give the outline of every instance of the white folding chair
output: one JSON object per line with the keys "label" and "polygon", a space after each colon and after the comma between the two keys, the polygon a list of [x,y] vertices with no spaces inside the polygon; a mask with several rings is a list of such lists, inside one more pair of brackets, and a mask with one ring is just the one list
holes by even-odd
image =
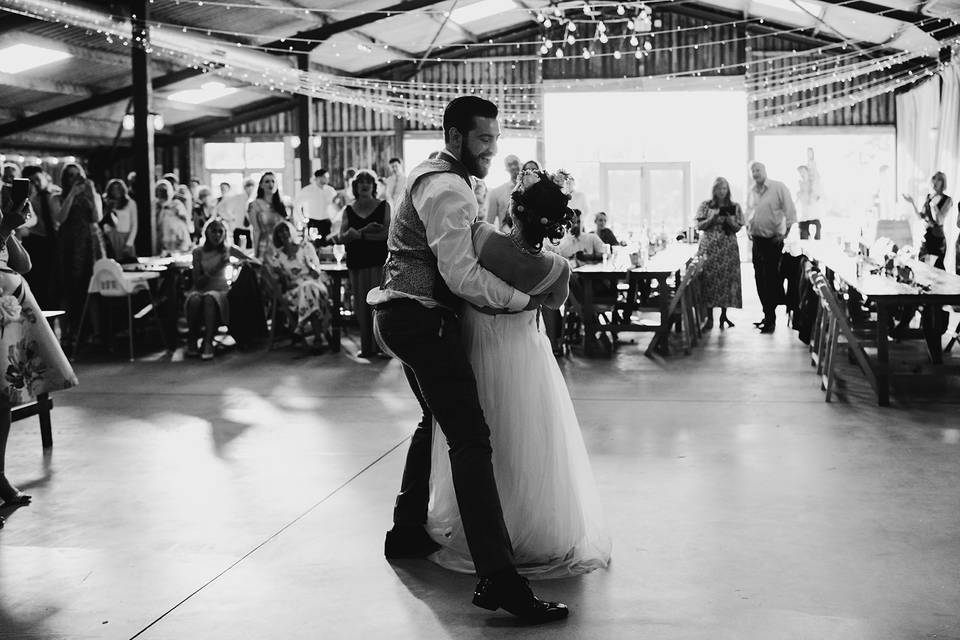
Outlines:
{"label": "white folding chair", "polygon": [[92,294],[98,294],[104,298],[126,298],[127,306],[128,326],[129,360],[134,362],[133,327],[134,316],[132,306],[132,299],[135,294],[146,291],[150,299],[150,307],[139,313],[141,317],[147,313],[152,312],[160,330],[160,334],[166,349],[166,341],[158,313],[158,307],[148,280],[135,277],[127,277],[118,262],[108,258],[102,258],[94,264],[93,273],[88,286],[88,290],[77,331],[73,355],[75,359],[81,340],[81,334],[86,314]]}

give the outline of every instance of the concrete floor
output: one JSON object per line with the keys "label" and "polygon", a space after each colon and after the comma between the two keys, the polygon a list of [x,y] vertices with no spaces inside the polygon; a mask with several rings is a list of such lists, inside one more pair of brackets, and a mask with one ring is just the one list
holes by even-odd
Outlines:
{"label": "concrete floor", "polygon": [[783,324],[775,336],[760,336],[749,326],[756,312],[732,312],[737,328],[713,333],[693,354],[656,362],[642,357],[646,336],[607,362],[574,358],[563,362],[614,535],[612,567],[580,578],[535,584],[542,594],[568,602],[573,613],[567,622],[539,628],[517,627],[513,619],[469,606],[473,580],[420,561],[386,563],[381,553],[408,436],[419,414],[395,362],[357,362],[347,355],[301,358],[293,350],[223,356],[211,363],[153,360],[78,365],[81,387],[56,395],[53,454],[42,456],[35,420],[14,425],[6,473],[34,496],[34,505],[11,512],[0,536],[0,638],[309,639],[547,638],[896,640],[960,638],[960,422],[956,387],[924,384],[880,410],[854,375],[843,399],[826,405],[803,347]]}

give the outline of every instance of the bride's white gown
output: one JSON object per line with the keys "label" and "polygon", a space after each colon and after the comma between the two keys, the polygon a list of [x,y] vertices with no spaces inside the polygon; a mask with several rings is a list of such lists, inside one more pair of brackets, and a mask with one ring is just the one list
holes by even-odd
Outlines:
{"label": "bride's white gown", "polygon": [[[519,572],[531,578],[553,578],[585,573],[609,564],[611,545],[592,471],[570,395],[545,334],[539,329],[535,310],[512,315],[485,315],[470,308],[463,317],[463,330],[467,351],[476,376],[481,404],[491,431],[494,473]],[[463,531],[453,487],[446,441],[440,429],[435,427],[432,454],[432,470],[427,532],[443,547],[430,558],[446,568],[462,572],[475,572]]]}

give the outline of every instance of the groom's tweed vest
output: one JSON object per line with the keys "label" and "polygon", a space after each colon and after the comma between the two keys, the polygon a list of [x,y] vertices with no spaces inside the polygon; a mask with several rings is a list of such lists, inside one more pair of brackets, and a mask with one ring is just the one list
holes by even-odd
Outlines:
{"label": "groom's tweed vest", "polygon": [[388,237],[389,254],[383,269],[381,288],[433,300],[456,311],[463,302],[452,293],[440,275],[436,258],[429,246],[424,225],[413,202],[412,193],[418,182],[427,176],[439,173],[453,173],[461,177],[472,191],[469,173],[464,165],[444,154],[420,164],[408,175],[404,194],[391,222]]}

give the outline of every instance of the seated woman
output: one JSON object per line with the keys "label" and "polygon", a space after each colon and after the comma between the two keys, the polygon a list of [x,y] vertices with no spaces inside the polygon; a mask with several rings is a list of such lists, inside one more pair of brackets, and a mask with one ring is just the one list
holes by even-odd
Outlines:
{"label": "seated woman", "polygon": [[[220,325],[229,323],[229,312],[228,293],[230,287],[226,277],[226,269],[232,256],[242,260],[250,260],[249,256],[229,244],[226,226],[220,218],[213,218],[206,223],[203,230],[204,243],[193,250],[192,278],[194,287],[186,296],[186,314],[188,325],[188,339],[186,355],[192,357],[199,355],[204,361],[214,358],[213,339]],[[197,342],[202,326],[204,330],[202,351],[198,350]]]}
{"label": "seated woman", "polygon": [[[0,309],[0,348],[8,361],[0,386],[0,499],[4,507],[30,504],[31,496],[22,493],[8,481],[5,475],[5,452],[11,424],[11,407],[34,401],[40,394],[76,386],[77,379],[53,332],[45,318],[22,274],[31,269],[30,257],[12,233],[33,213],[28,201],[5,203],[0,228]],[[4,524],[4,519],[0,516],[0,529]]]}
{"label": "seated woman", "polygon": [[330,332],[331,313],[326,278],[320,269],[318,255],[310,242],[297,242],[298,233],[289,221],[280,221],[273,231],[272,241],[275,250],[269,253],[265,261],[275,277],[288,310],[296,319],[295,333],[303,335],[307,326],[312,328],[315,352],[322,353],[321,338],[326,339],[328,345],[332,343]]}
{"label": "seated woman", "polygon": [[[611,544],[576,414],[562,375],[534,311],[495,315],[470,307],[463,313],[462,338],[476,379],[478,396],[490,433],[493,466],[505,522],[514,552],[516,566],[520,574],[540,578],[566,577],[608,566]],[[473,225],[474,246],[481,265],[515,288],[541,298],[542,306],[555,309],[566,299],[570,265],[558,254],[542,250],[545,239],[560,239],[574,217],[567,205],[570,196],[563,192],[556,176],[529,170],[511,196],[511,215],[515,224],[510,234],[501,234],[486,222]],[[456,572],[475,572],[465,535],[452,482],[448,445],[440,428],[433,429],[429,506],[426,530],[440,548],[430,559]]]}

